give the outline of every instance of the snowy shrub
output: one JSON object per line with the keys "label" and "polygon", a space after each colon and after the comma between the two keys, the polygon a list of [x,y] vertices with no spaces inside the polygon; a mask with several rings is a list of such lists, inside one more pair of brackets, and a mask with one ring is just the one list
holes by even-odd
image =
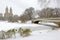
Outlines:
{"label": "snowy shrub", "polygon": [[24,29],[20,28],[19,27],[18,32],[22,37],[23,31],[23,30]]}
{"label": "snowy shrub", "polygon": [[5,31],[0,31],[0,39],[5,39]]}
{"label": "snowy shrub", "polygon": [[16,29],[11,29],[9,30],[5,33],[7,38],[13,37],[11,36],[14,35],[15,36]]}
{"label": "snowy shrub", "polygon": [[28,29],[24,29],[20,28],[18,32],[19,32],[21,36],[25,37],[30,35],[31,30],[27,28]]}

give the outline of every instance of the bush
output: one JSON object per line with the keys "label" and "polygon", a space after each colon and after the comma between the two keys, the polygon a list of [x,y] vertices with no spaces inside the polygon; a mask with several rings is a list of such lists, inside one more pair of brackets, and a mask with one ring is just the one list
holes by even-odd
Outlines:
{"label": "bush", "polygon": [[9,30],[4,34],[6,34],[8,38],[12,37],[13,34],[15,38],[15,34],[17,30],[15,29],[11,29]]}
{"label": "bush", "polygon": [[29,29],[25,29],[19,28],[19,31],[17,32],[19,32],[21,36],[25,37],[30,35],[31,30]]}
{"label": "bush", "polygon": [[58,25],[58,28],[60,28],[60,22],[53,22]]}

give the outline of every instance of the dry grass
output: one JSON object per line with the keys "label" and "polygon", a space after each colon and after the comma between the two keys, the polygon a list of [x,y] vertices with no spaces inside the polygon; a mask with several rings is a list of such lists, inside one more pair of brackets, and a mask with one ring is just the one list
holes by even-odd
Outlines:
{"label": "dry grass", "polygon": [[60,28],[60,22],[53,22],[58,25],[58,28]]}

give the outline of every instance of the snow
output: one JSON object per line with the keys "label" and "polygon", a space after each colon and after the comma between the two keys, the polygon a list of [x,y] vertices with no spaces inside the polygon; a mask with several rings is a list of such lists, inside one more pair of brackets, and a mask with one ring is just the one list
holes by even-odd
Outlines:
{"label": "snow", "polygon": [[32,22],[33,21],[28,21],[25,23],[27,23],[31,24]]}
{"label": "snow", "polygon": [[50,26],[54,26],[58,27],[58,25],[54,23],[48,22],[39,22],[39,24]]}
{"label": "snow", "polygon": [[50,28],[52,27],[48,26],[40,25],[37,24],[25,23],[26,24],[22,23],[13,23],[5,21],[0,21],[0,27],[1,29],[0,30],[4,30],[5,31],[11,29],[16,28],[16,29],[21,27],[24,28],[30,28],[31,30],[38,29]]}
{"label": "snow", "polygon": [[30,36],[26,37],[20,37],[9,39],[7,40],[60,40],[60,29],[56,30],[45,30],[33,31]]}
{"label": "snow", "polygon": [[16,34],[16,38],[12,37],[14,38],[5,39],[8,40],[60,40],[60,29],[53,30],[52,31],[51,26],[40,25],[38,24],[34,24],[28,23],[30,24],[26,23],[25,24],[23,23],[13,23],[5,21],[0,21],[0,30],[2,30],[6,31],[10,29],[16,28],[16,29],[21,27],[24,28],[30,28],[32,32],[30,33],[31,35],[27,37],[24,37],[20,36],[17,32]]}

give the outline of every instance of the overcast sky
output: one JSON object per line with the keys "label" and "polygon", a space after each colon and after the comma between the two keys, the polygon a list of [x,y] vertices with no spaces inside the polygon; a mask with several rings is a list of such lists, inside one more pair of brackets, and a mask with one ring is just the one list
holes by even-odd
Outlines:
{"label": "overcast sky", "polygon": [[26,8],[33,7],[37,9],[38,8],[37,4],[37,0],[0,0],[0,13],[4,13],[4,11],[7,5],[9,8],[12,7],[14,15],[15,14],[16,14],[20,15]]}
{"label": "overcast sky", "polygon": [[[0,0],[0,13],[4,13],[6,7],[7,5],[10,9],[11,6],[13,10],[13,14],[18,14],[18,15],[22,14],[22,13],[26,8],[33,7],[36,9],[39,9],[40,7],[37,2],[37,0]],[[49,6],[54,6],[52,7],[56,6],[56,1],[52,0],[51,1],[49,4]]]}

